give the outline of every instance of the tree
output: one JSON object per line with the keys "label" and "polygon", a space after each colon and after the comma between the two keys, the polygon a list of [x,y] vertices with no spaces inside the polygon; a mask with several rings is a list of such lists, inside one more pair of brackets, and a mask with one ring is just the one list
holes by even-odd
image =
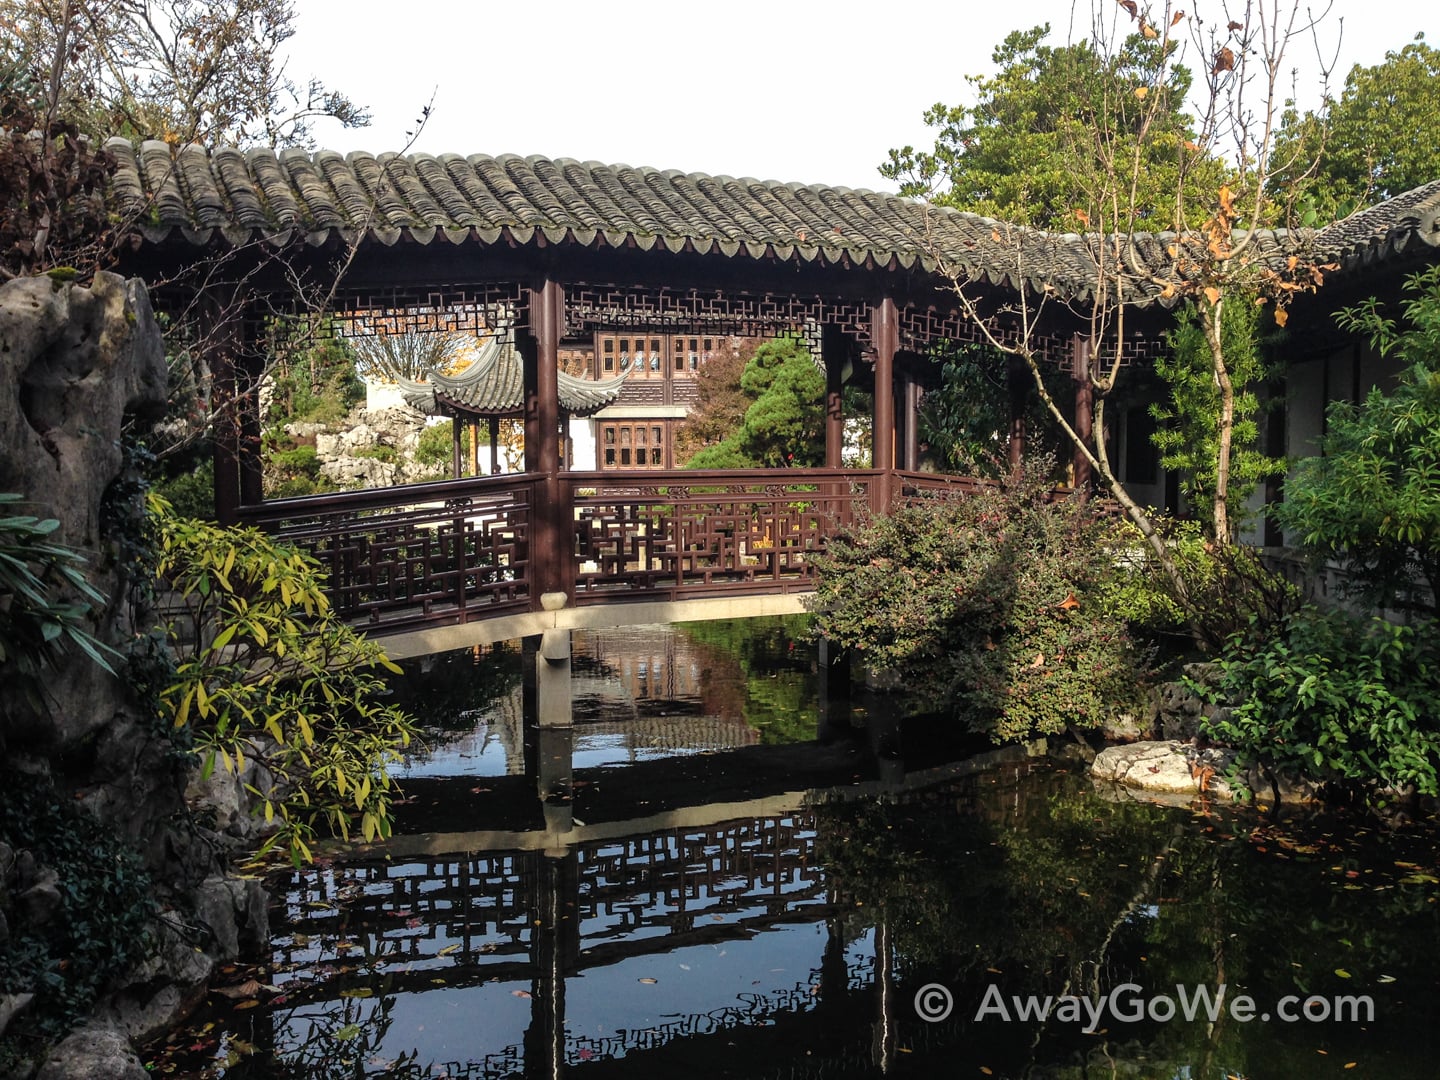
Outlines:
{"label": "tree", "polygon": [[[1135,524],[1182,601],[1188,595],[1184,577],[1151,513],[1128,492],[1108,461],[1108,405],[1131,361],[1127,332],[1140,307],[1157,303],[1192,307],[1216,390],[1211,531],[1220,546],[1233,541],[1231,482],[1239,397],[1246,391],[1236,380],[1223,331],[1226,305],[1266,304],[1282,326],[1289,297],[1319,284],[1322,270],[1299,251],[1276,253],[1262,238],[1262,230],[1286,214],[1271,180],[1280,107],[1279,84],[1288,45],[1314,25],[1260,4],[1227,24],[1194,25],[1169,1],[1140,7],[1134,0],[1120,0],[1134,30],[1126,37],[1097,13],[1089,46],[1099,71],[1064,58],[1044,80],[1044,100],[1057,106],[1064,124],[1033,108],[1009,119],[1054,152],[1039,159],[1021,156],[1012,163],[1021,170],[1065,168],[1078,185],[1069,219],[1087,231],[1077,238],[997,223],[993,233],[1008,252],[1004,272],[1019,282],[1043,279],[1064,258],[1086,260],[1088,379],[1093,398],[1089,438],[1046,386],[1037,335],[1062,293],[1053,287],[1022,288],[995,307],[987,276],[939,259],[954,286],[962,311],[990,345],[1025,362],[1040,397],[1064,435]],[[1194,129],[1185,122],[1182,96],[1191,83],[1181,62],[1188,51],[1204,59]],[[1058,206],[1051,203],[1026,217],[1057,225]],[[997,315],[1020,328],[1012,340],[995,332]],[[1173,233],[1157,237],[1154,230],[1168,220]],[[1162,171],[1159,162],[1169,154],[1175,163]]]}
{"label": "tree", "polygon": [[697,452],[686,465],[690,468],[810,467],[824,461],[824,411],[825,379],[806,346],[794,337],[783,337],[768,341],[756,349],[740,377],[740,389],[750,402],[739,428],[719,443]]}
{"label": "tree", "polygon": [[1403,327],[1374,298],[1338,314],[1340,326],[1365,334],[1381,355],[1395,354],[1409,366],[1390,395],[1373,388],[1363,403],[1335,402],[1329,406],[1322,454],[1300,461],[1285,488],[1285,502],[1272,510],[1277,521],[1317,558],[1341,560],[1352,574],[1359,592],[1379,608],[1398,606],[1440,617],[1440,267],[1433,267],[1407,279]]}
{"label": "tree", "polygon": [[321,568],[311,556],[279,544],[254,529],[227,528],[177,517],[161,499],[151,497],[150,508],[159,541],[158,574],[172,596],[171,620],[164,629],[176,663],[175,679],[161,697],[175,728],[189,727],[204,761],[204,776],[219,767],[238,777],[256,799],[256,811],[277,828],[261,850],[284,845],[296,862],[310,859],[317,824],[348,840],[353,828],[367,841],[389,835],[395,784],[389,770],[415,734],[415,720],[389,702],[380,671],[400,672],[379,647],[342,623],[328,605]]}
{"label": "tree", "polygon": [[723,348],[711,354],[704,364],[703,377],[698,381],[696,402],[676,432],[676,449],[678,462],[683,467],[697,452],[719,444],[739,430],[752,400],[741,388],[741,377],[761,342],[751,339],[736,349]]}
{"label": "tree", "polygon": [[[1179,474],[1181,488],[1191,506],[1207,514],[1207,530],[1214,526],[1213,508],[1218,454],[1217,439],[1221,412],[1220,389],[1215,380],[1210,345],[1196,310],[1187,307],[1178,314],[1176,328],[1169,334],[1169,352],[1156,358],[1156,372],[1169,387],[1168,400],[1152,404],[1150,411],[1158,425],[1152,441],[1161,454],[1160,465]],[[1242,505],[1262,480],[1283,474],[1285,464],[1258,451],[1260,400],[1255,388],[1268,373],[1258,339],[1259,307],[1233,304],[1226,306],[1222,319],[1222,343],[1235,388],[1229,497],[1232,505]]]}
{"label": "tree", "polygon": [[477,340],[458,333],[412,328],[353,337],[348,342],[354,355],[356,373],[367,382],[394,382],[401,378],[412,381],[424,381],[432,372],[447,373],[460,366],[471,357],[470,348]]}
{"label": "tree", "polygon": [[305,145],[313,118],[329,115],[347,126],[364,126],[370,118],[363,108],[312,78],[300,86],[287,74],[281,50],[295,32],[293,0],[0,0],[0,23],[12,30],[12,50],[47,90],[56,111],[93,135],[120,134],[133,138],[158,138],[177,145],[197,141]]}
{"label": "tree", "polygon": [[[1088,179],[1118,156],[1137,155],[1137,226],[1169,229],[1184,210],[1176,203],[1183,174],[1198,167],[1218,183],[1219,165],[1186,151],[1196,138],[1191,119],[1182,111],[1193,77],[1183,66],[1162,63],[1166,42],[1138,33],[1111,55],[1091,40],[1056,47],[1044,44],[1051,30],[1048,24],[1010,33],[991,55],[998,73],[965,77],[977,101],[972,106],[932,106],[924,118],[939,131],[932,151],[892,150],[880,173],[901,184],[901,192],[1009,222],[1068,231],[1083,217],[1101,220],[1103,195]],[[1107,130],[1097,139],[1097,123]]]}
{"label": "tree", "polygon": [[1296,187],[1302,193],[1300,225],[1320,224],[1433,181],[1440,173],[1440,51],[1425,43],[1420,33],[1411,44],[1387,53],[1384,62],[1370,67],[1353,66],[1338,99],[1326,101],[1320,110],[1299,113],[1292,108],[1285,113],[1278,142],[1282,158],[1293,158],[1296,164],[1275,177],[1275,184]]}

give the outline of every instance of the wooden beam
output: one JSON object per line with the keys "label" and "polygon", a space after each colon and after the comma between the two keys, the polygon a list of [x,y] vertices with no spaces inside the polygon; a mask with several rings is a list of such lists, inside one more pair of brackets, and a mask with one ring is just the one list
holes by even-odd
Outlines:
{"label": "wooden beam", "polygon": [[849,350],[838,327],[826,326],[822,335],[822,356],[826,375],[825,464],[826,468],[840,468],[842,463],[844,436],[843,391],[843,369]]}
{"label": "wooden beam", "polygon": [[1012,473],[1017,471],[1023,466],[1026,438],[1026,424],[1025,415],[1027,410],[1031,377],[1029,368],[1023,357],[1009,356],[1007,368],[1007,383],[1009,403],[1008,464]]}
{"label": "wooden beam", "polygon": [[871,307],[870,345],[875,367],[872,438],[873,466],[879,471],[871,492],[871,510],[876,513],[886,513],[890,506],[895,464],[895,437],[894,360],[898,347],[898,320],[894,299],[887,297]]}
{"label": "wooden beam", "polygon": [[537,487],[531,552],[532,578],[532,610],[540,610],[541,595],[562,591],[573,599],[573,515],[564,501],[568,487],[561,483],[560,470],[558,367],[564,316],[564,293],[559,283],[547,278],[529,291],[528,333],[521,334],[520,349],[524,362],[525,396],[525,471],[544,475]]}

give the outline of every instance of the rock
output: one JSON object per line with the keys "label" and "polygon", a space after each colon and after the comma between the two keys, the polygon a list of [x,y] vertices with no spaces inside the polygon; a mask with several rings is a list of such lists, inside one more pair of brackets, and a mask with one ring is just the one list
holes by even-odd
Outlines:
{"label": "rock", "polygon": [[1229,800],[1235,796],[1224,777],[1235,761],[1233,752],[1214,748],[1201,750],[1190,744],[1169,740],[1158,742],[1144,742],[1108,747],[1098,754],[1091,768],[1092,776],[1099,780],[1117,783],[1144,791],[1198,797],[1202,793]]}
{"label": "rock", "polygon": [[37,1075],[38,1080],[150,1080],[150,1075],[144,1068],[125,1034],[113,1026],[91,1024],[76,1030],[53,1049]]}
{"label": "rock", "polygon": [[[114,598],[101,619],[100,635],[112,641],[124,640],[118,618],[124,599],[117,566],[105,556],[107,537],[101,532],[104,494],[122,468],[120,435],[123,423],[132,416],[158,415],[165,407],[168,377],[163,342],[143,284],[101,272],[88,288],[43,277],[17,279],[0,287],[0,491],[20,493],[31,501],[26,511],[60,521],[52,540],[91,554],[87,573],[101,594]],[[109,723],[126,692],[117,679],[84,657],[62,665],[46,683],[51,708],[40,718],[29,708],[0,709],[13,725],[0,733],[11,757],[20,745],[52,755],[74,750]]]}
{"label": "rock", "polygon": [[12,1019],[30,1005],[34,998],[34,993],[0,994],[0,1036],[2,1036]]}
{"label": "rock", "polygon": [[269,939],[267,897],[260,883],[255,880],[240,880],[214,876],[201,883],[195,894],[197,917],[211,930],[215,946],[210,950],[221,963],[232,960],[240,955],[242,945],[254,949],[264,944]]}
{"label": "rock", "polygon": [[1149,737],[1151,732],[1136,714],[1127,712],[1109,718],[1102,727],[1101,732],[1106,741],[1121,743],[1135,742]]}
{"label": "rock", "polygon": [[16,896],[16,904],[26,923],[34,927],[40,927],[49,923],[58,912],[61,902],[58,873],[53,868],[45,867],[37,873],[35,883]]}

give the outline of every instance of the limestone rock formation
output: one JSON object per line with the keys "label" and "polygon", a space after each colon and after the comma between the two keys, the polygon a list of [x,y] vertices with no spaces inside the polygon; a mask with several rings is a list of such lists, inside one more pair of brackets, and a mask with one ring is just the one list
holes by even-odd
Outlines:
{"label": "limestone rock formation", "polygon": [[[161,946],[136,970],[101,989],[112,991],[98,1018],[66,1037],[38,1068],[45,1079],[147,1076],[130,1047],[129,1038],[176,1021],[219,959],[230,959],[245,939],[264,934],[264,898],[255,887],[218,878],[213,846],[196,840],[197,829],[175,826],[183,817],[186,768],[154,714],[134,694],[134,672],[118,661],[113,675],[76,650],[70,650],[46,671],[42,693],[26,697],[0,663],[0,761],[11,773],[47,783],[57,805],[78,807],[139,855],[158,893]],[[95,637],[125,655],[147,628],[144,614],[133,610],[118,522],[126,463],[121,437],[126,423],[163,412],[168,385],[163,342],[143,283],[100,272],[88,287],[50,276],[14,280],[0,287],[0,491],[17,493],[29,501],[22,512],[61,523],[50,538],[86,556],[85,576],[109,602],[90,628]],[[0,948],[27,934],[33,942],[62,914],[68,883],[33,852],[3,841],[24,833],[24,822],[0,822]],[[0,1001],[0,1028],[20,1029],[41,1006],[39,988],[8,988]],[[192,930],[164,945],[168,926],[191,926],[195,912],[213,918],[209,956],[198,950]]]}

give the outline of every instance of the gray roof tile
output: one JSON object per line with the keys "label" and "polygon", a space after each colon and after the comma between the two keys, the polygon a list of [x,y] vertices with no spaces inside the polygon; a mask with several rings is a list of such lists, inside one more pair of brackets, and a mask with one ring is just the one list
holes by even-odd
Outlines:
{"label": "gray roof tile", "polygon": [[[417,243],[531,244],[540,236],[550,243],[698,252],[703,255],[933,270],[937,265],[1008,288],[1027,284],[1078,300],[1090,296],[1096,237],[1038,232],[962,212],[871,191],[702,175],[562,159],[415,154],[411,155],[257,150],[183,148],[113,139],[106,144],[119,161],[111,195],[122,212],[144,212],[142,237],[155,243],[175,234],[202,244],[219,234],[232,243],[257,236],[284,243],[298,228],[312,245],[367,229],[367,237],[389,247],[404,238]],[[1281,260],[1291,251],[1315,252],[1349,270],[1409,252],[1440,246],[1440,185],[1439,180],[1320,231],[1265,231],[1256,239],[1260,250]],[[1141,257],[1163,261],[1169,236],[1137,237]]]}

